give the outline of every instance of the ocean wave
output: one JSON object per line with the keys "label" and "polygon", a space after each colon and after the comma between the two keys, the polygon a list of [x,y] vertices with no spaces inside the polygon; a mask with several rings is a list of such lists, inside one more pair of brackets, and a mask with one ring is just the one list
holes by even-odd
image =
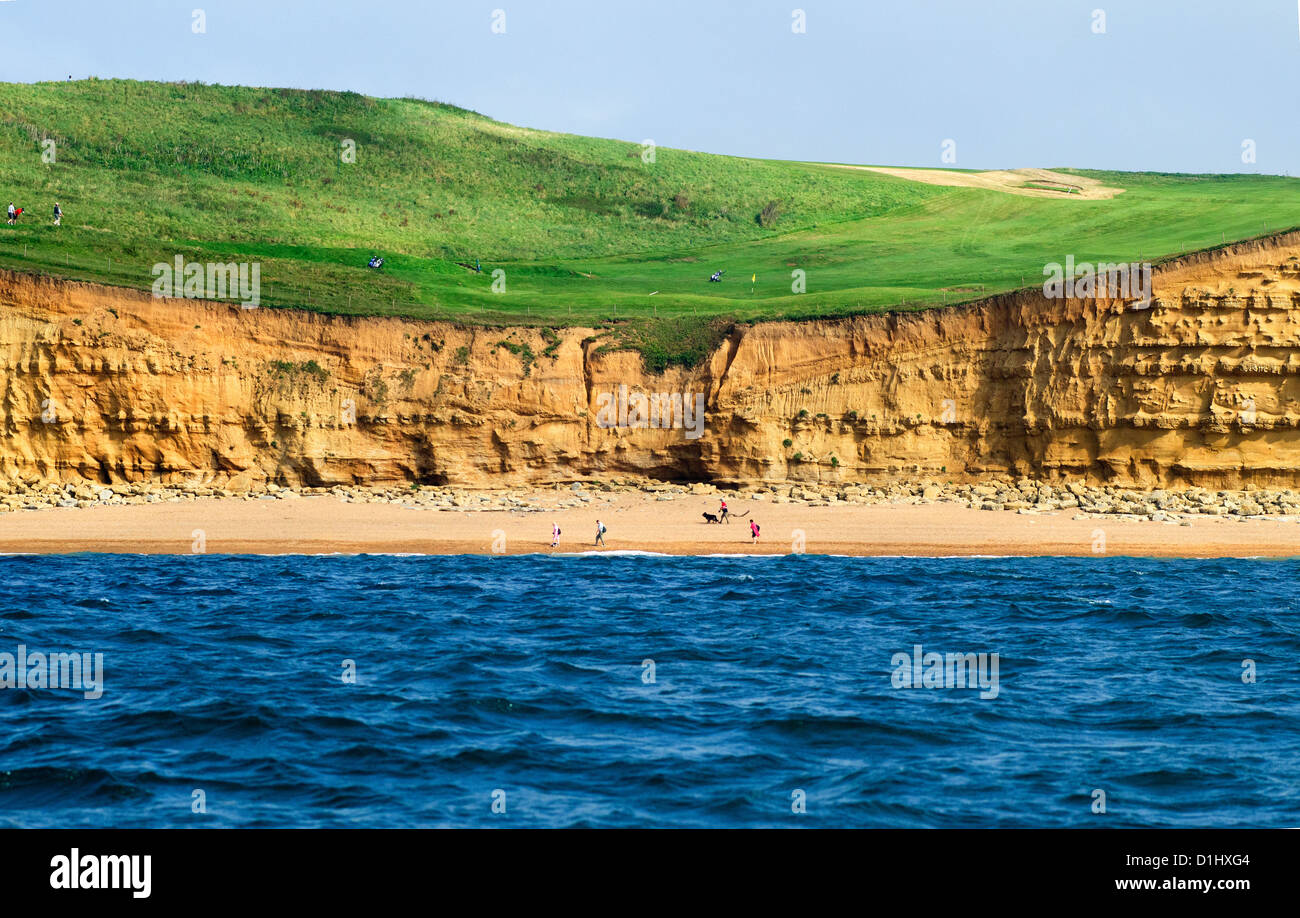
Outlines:
{"label": "ocean wave", "polygon": [[[95,701],[72,689],[0,688],[6,771],[0,773],[0,824],[190,826],[189,793],[207,789],[211,824],[251,826],[492,825],[491,791],[510,796],[509,824],[544,826],[757,826],[782,823],[794,787],[808,794],[807,825],[843,826],[1090,825],[1089,789],[1100,785],[1125,806],[1127,825],[1291,825],[1300,806],[1300,684],[1295,561],[1169,560],[1122,558],[870,558],[736,553],[692,557],[614,549],[512,556],[398,554],[254,556],[13,556],[0,559],[1,652],[103,652],[103,696]],[[997,697],[982,698],[978,685],[895,686],[917,647],[944,656],[997,654]],[[1247,659],[1258,680],[1242,680]]]}

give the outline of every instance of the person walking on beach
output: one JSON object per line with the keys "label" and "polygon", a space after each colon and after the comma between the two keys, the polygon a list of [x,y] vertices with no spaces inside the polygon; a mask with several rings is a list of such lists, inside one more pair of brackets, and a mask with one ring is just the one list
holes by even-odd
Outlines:
{"label": "person walking on beach", "polygon": [[553,523],[553,536],[551,546],[551,548],[558,548],[560,536],[561,534],[561,530],[556,523]]}
{"label": "person walking on beach", "polygon": [[54,226],[61,226],[62,211],[59,204],[56,202],[54,206],[53,217],[54,215]]}
{"label": "person walking on beach", "polygon": [[720,498],[719,522],[725,522],[729,523],[729,511],[725,499]]}
{"label": "person walking on beach", "polygon": [[751,520],[750,525],[752,539],[751,544],[757,544],[759,537],[759,530],[760,528],[755,521]]}
{"label": "person walking on beach", "polygon": [[603,537],[604,534],[607,530],[603,523],[598,519],[596,522],[596,539],[595,544],[599,546],[604,546],[605,544]]}

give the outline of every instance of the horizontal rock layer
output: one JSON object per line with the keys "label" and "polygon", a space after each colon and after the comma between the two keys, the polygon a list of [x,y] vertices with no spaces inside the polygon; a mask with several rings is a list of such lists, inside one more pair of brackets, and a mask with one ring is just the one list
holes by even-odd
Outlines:
{"label": "horizontal rock layer", "polygon": [[[11,480],[198,481],[237,489],[268,481],[291,485],[423,483],[509,487],[619,474],[683,480],[793,480],[827,484],[908,480],[971,481],[1011,476],[1154,487],[1300,486],[1300,237],[1291,234],[1186,257],[1156,269],[1151,307],[1110,299],[1046,299],[1039,290],[1008,294],[963,307],[849,319],[737,326],[700,368],[648,375],[635,352],[603,350],[595,329],[490,329],[390,318],[353,318],[151,297],[148,293],[0,272],[0,377],[3,381],[0,475]],[[622,385],[631,393],[702,393],[706,406],[702,436],[682,428],[603,427]]]}

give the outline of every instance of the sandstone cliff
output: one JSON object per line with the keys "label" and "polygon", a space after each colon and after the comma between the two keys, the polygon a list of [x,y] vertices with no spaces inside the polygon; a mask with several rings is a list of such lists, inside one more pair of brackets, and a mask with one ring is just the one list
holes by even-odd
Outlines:
{"label": "sandstone cliff", "polygon": [[[539,329],[486,329],[398,319],[362,319],[154,298],[145,293],[0,272],[1,477],[99,481],[198,480],[239,488],[269,481],[285,484],[421,482],[505,487],[613,475],[699,480],[786,479],[830,482],[1030,476],[1147,485],[1300,485],[1300,235],[1289,235],[1183,258],[1156,269],[1153,304],[1145,311],[1111,300],[1048,300],[1035,290],[943,310],[827,321],[737,326],[704,366],[651,377],[633,352],[601,352],[596,329],[570,327],[548,341]],[[631,392],[704,392],[708,411],[703,435],[693,440],[681,429],[604,429],[596,423],[602,396],[625,384]]]}

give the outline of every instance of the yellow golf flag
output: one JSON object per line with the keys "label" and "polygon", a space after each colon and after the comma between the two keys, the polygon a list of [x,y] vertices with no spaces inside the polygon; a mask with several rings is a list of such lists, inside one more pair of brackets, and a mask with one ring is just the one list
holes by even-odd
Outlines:
{"label": "yellow golf flag", "polygon": [[751,283],[757,282],[756,281],[756,272],[751,278]]}

